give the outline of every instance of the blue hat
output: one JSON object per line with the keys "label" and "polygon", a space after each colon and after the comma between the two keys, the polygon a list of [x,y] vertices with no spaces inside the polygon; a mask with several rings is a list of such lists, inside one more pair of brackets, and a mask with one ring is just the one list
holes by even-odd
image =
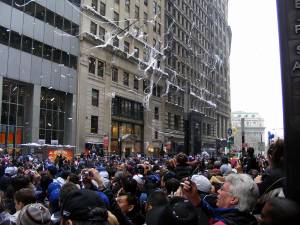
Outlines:
{"label": "blue hat", "polygon": [[148,179],[155,183],[158,183],[160,180],[160,176],[157,174],[152,174],[154,175],[150,175],[149,174]]}
{"label": "blue hat", "polygon": [[106,206],[108,208],[110,204],[109,199],[106,195],[107,194],[102,193],[104,192],[99,191],[95,192],[99,195],[98,196],[102,199]]}
{"label": "blue hat", "polygon": [[47,191],[48,191],[48,195],[50,195],[52,191],[56,190],[54,189],[59,189],[60,190],[61,189],[61,185],[60,184],[56,182],[53,182],[49,184]]}

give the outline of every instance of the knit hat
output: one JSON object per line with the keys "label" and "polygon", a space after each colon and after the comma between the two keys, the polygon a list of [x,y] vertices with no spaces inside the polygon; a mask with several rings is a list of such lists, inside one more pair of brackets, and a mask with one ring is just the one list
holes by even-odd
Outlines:
{"label": "knit hat", "polygon": [[209,193],[211,189],[212,186],[210,182],[205,176],[201,175],[193,175],[191,179],[191,181],[195,183],[197,187],[197,190],[202,192]]}
{"label": "knit hat", "polygon": [[16,222],[17,225],[34,225],[32,224],[46,225],[50,224],[51,219],[51,215],[48,209],[41,204],[39,203],[33,203],[35,204],[30,204],[25,206],[20,212]]}
{"label": "knit hat", "polygon": [[102,223],[102,224],[106,224],[108,215],[104,201],[102,200],[96,192],[86,189],[76,190],[69,193],[66,197],[62,204],[61,210],[61,214],[64,219],[68,219],[82,221],[98,221]]}

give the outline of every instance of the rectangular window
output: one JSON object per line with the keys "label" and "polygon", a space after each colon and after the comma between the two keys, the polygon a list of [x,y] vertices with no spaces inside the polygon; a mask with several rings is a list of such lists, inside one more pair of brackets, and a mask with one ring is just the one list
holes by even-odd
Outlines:
{"label": "rectangular window", "polygon": [[7,28],[0,26],[0,43],[6,45],[8,45],[9,41],[9,30]]}
{"label": "rectangular window", "polygon": [[124,52],[129,53],[130,45],[130,43],[126,41],[124,41]]}
{"label": "rectangular window", "polygon": [[57,63],[61,63],[61,50],[53,48],[53,61]]}
{"label": "rectangular window", "polygon": [[32,52],[32,39],[26,36],[23,36],[22,39],[22,51],[24,51],[31,54]]}
{"label": "rectangular window", "polygon": [[97,24],[91,21],[90,26],[90,33],[91,33],[95,35],[97,35]]}
{"label": "rectangular window", "polygon": [[125,0],[125,6],[126,12],[128,12],[129,14],[130,10],[130,0]]}
{"label": "rectangular window", "polygon": [[135,78],[134,79],[134,89],[137,90],[139,89],[139,80]]}
{"label": "rectangular window", "polygon": [[172,113],[168,112],[167,124],[168,128],[171,128],[171,114]]}
{"label": "rectangular window", "polygon": [[161,24],[158,23],[157,32],[160,36],[161,33]]}
{"label": "rectangular window", "polygon": [[20,49],[21,43],[21,35],[19,33],[12,31],[10,33],[10,46],[17,49]]}
{"label": "rectangular window", "polygon": [[98,0],[92,0],[91,5],[92,9],[93,8],[96,12],[98,8]]}
{"label": "rectangular window", "polygon": [[44,58],[48,60],[52,60],[52,47],[48,45],[44,44],[43,49],[43,58]]}
{"label": "rectangular window", "polygon": [[125,86],[129,86],[129,73],[125,72],[123,74],[123,83]]}
{"label": "rectangular window", "polygon": [[38,41],[34,40],[33,45],[33,54],[39,57],[42,57],[43,49],[43,43]]}
{"label": "rectangular window", "polygon": [[118,47],[119,47],[119,40],[116,36],[114,39],[113,37],[113,46]]}
{"label": "rectangular window", "polygon": [[103,16],[105,16],[106,12],[106,4],[102,2],[100,2],[100,14]]}
{"label": "rectangular window", "polygon": [[135,47],[134,50],[134,57],[139,58],[139,48]]}
{"label": "rectangular window", "polygon": [[91,57],[89,57],[89,73],[95,74],[95,67],[96,65],[95,66],[96,62],[95,58]]}
{"label": "rectangular window", "polygon": [[100,61],[98,61],[97,71],[97,75],[100,77],[103,77],[104,75],[104,62]]}
{"label": "rectangular window", "polygon": [[115,24],[119,25],[119,13],[115,12],[114,11],[114,15],[113,19]]}
{"label": "rectangular window", "polygon": [[118,82],[118,69],[114,67],[112,67],[112,81],[117,82]]}
{"label": "rectangular window", "polygon": [[40,20],[43,21],[45,21],[45,8],[42,6],[36,3],[35,13],[35,17]]}
{"label": "rectangular window", "polygon": [[148,0],[144,0],[144,5],[147,6],[148,4]]}
{"label": "rectangular window", "polygon": [[135,19],[139,19],[139,7],[137,6],[135,6]]}
{"label": "rectangular window", "polygon": [[154,0],[153,2],[153,14],[156,15],[157,13],[157,4]]}
{"label": "rectangular window", "polygon": [[55,14],[55,27],[56,27],[61,30],[63,30],[63,24],[64,18],[61,16],[57,14]]}
{"label": "rectangular window", "polygon": [[180,126],[180,116],[178,115],[174,115],[174,128],[175,130],[179,130]]}
{"label": "rectangular window", "polygon": [[159,97],[161,96],[161,87],[157,85],[156,90],[156,96]]}
{"label": "rectangular window", "polygon": [[158,131],[155,131],[154,136],[155,139],[158,139]]}
{"label": "rectangular window", "polygon": [[70,67],[76,70],[77,68],[77,57],[73,55],[70,55]]}
{"label": "rectangular window", "polygon": [[54,14],[51,10],[47,9],[46,10],[46,23],[47,23],[53,26],[55,25],[54,20]]}
{"label": "rectangular window", "polygon": [[28,3],[26,6],[25,4],[25,8],[24,12],[29,15],[33,17],[34,17],[35,13],[35,4],[37,3],[33,2]]}
{"label": "rectangular window", "polygon": [[98,132],[98,116],[91,116],[91,133],[97,134]]}
{"label": "rectangular window", "polygon": [[148,14],[144,12],[144,25],[146,25],[147,27],[148,21]]}
{"label": "rectangular window", "polygon": [[156,120],[160,119],[159,118],[159,108],[157,107],[155,107],[154,118]]}
{"label": "rectangular window", "polygon": [[70,21],[66,19],[64,19],[64,29],[63,27],[64,32],[69,33],[71,33],[72,28],[71,27],[71,21]]}
{"label": "rectangular window", "polygon": [[98,107],[99,103],[99,91],[95,89],[92,89],[92,105]]}
{"label": "rectangular window", "polygon": [[62,53],[62,64],[63,64],[68,67],[70,66],[70,63],[69,58],[70,58],[68,53],[64,52],[63,50]]}
{"label": "rectangular window", "polygon": [[73,23],[72,24],[72,29],[71,34],[75,36],[79,34],[79,26],[77,24]]}
{"label": "rectangular window", "polygon": [[99,27],[99,36],[101,40],[105,40],[105,34],[106,32],[104,28],[100,26]]}

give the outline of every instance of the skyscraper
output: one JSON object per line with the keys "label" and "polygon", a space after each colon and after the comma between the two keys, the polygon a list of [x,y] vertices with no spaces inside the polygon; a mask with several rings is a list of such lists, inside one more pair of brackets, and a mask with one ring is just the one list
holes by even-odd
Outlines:
{"label": "skyscraper", "polygon": [[77,77],[77,60],[79,53],[79,41],[78,37],[80,18],[80,14],[77,1],[58,0],[54,1],[39,0],[35,1],[19,0],[0,0],[0,101],[1,120],[0,143],[1,147],[16,147],[20,144],[39,141],[47,143],[66,144],[75,145]]}
{"label": "skyscraper", "polygon": [[176,151],[182,150],[188,153],[196,153],[202,150],[208,150],[216,148],[216,139],[226,137],[226,131],[230,124],[230,96],[229,59],[231,40],[231,30],[228,24],[227,18],[228,10],[228,1],[212,0],[189,0],[185,1],[175,0],[166,0],[166,24],[165,28],[173,30],[166,36],[165,43],[169,43],[169,47],[166,52],[167,57],[166,64],[166,69],[172,81],[165,108],[166,119],[167,123],[166,130],[169,134],[165,136],[166,141],[172,142],[172,149]]}

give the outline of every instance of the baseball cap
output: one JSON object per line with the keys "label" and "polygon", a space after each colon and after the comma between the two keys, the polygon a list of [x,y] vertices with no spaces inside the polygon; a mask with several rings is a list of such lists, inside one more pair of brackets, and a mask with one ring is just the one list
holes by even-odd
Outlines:
{"label": "baseball cap", "polygon": [[198,191],[205,192],[205,193],[209,193],[211,189],[212,186],[209,180],[205,176],[201,175],[193,175],[191,179],[191,181],[195,183]]}

